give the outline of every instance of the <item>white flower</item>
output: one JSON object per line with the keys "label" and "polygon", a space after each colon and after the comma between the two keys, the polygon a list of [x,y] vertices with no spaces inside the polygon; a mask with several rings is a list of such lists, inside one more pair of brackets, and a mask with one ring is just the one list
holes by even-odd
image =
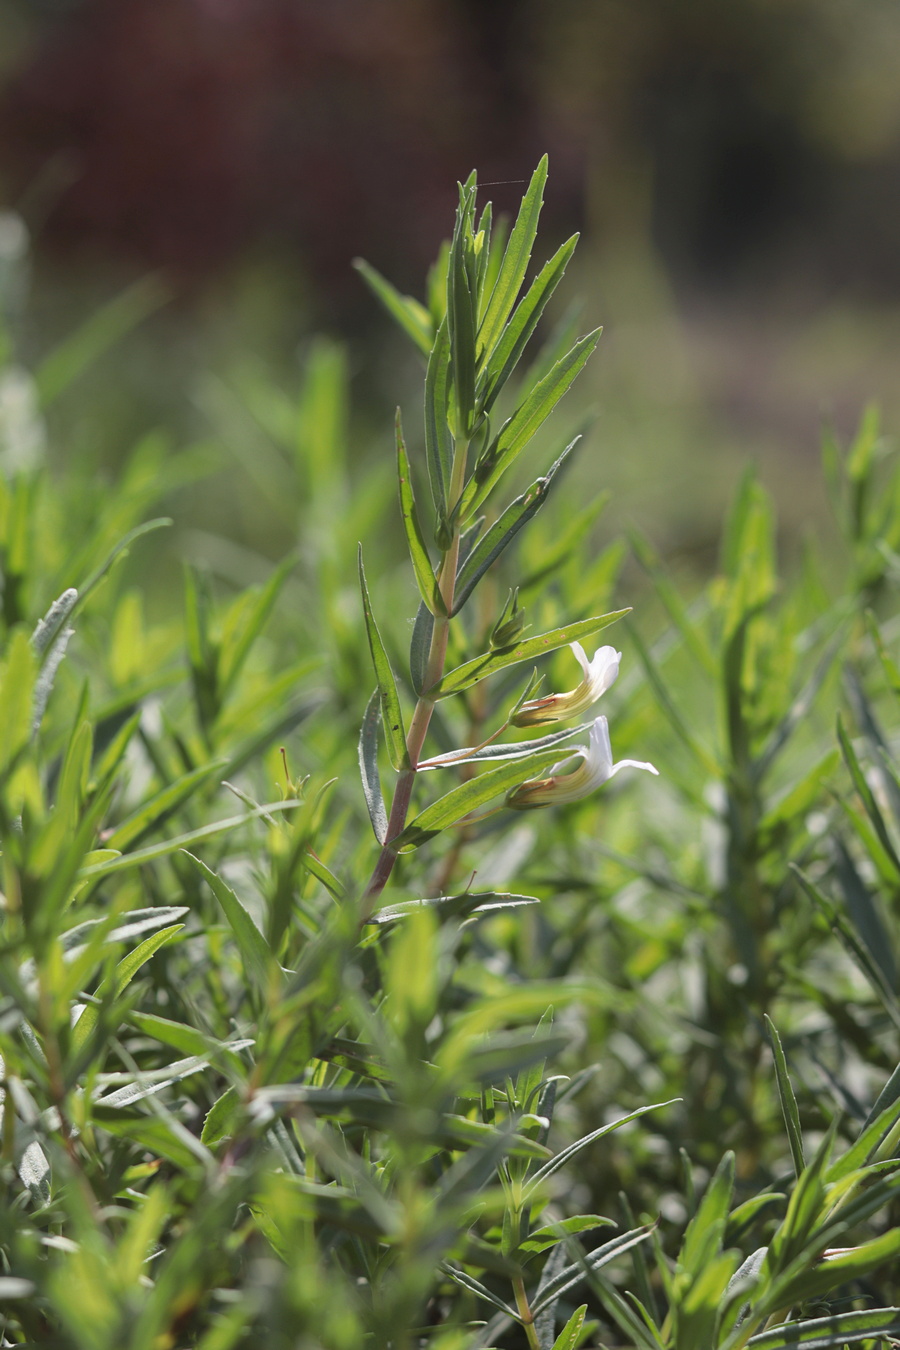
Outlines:
{"label": "white flower", "polygon": [[575,640],[570,646],[583,671],[583,679],[577,687],[569,692],[552,694],[525,703],[512,719],[513,724],[519,726],[532,726],[568,719],[580,715],[593,705],[601,695],[609,689],[617,677],[622,654],[610,646],[603,646],[596,651],[593,658],[589,660],[581,644]]}
{"label": "white flower", "polygon": [[[657,775],[658,771],[652,764],[627,759],[613,764],[607,718],[601,715],[596,718],[590,728],[588,747],[577,747],[572,756],[551,767],[548,777],[525,781],[507,796],[507,805],[516,809],[528,809],[570,802],[584,797],[599,787],[623,768],[631,767],[645,770]],[[576,755],[581,761],[574,770],[566,773],[561,772]]]}

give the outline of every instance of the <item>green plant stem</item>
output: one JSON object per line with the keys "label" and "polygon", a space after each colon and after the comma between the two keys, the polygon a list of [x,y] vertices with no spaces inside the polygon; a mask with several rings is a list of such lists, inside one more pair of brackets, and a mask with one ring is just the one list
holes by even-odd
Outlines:
{"label": "green plant stem", "polygon": [[[420,694],[407,732],[407,751],[409,766],[399,773],[388,822],[386,839],[364,894],[360,922],[365,922],[371,912],[371,901],[380,894],[391,875],[398,856],[396,841],[404,829],[422,750],[434,708],[435,699]],[[438,584],[445,612],[435,616],[432,637],[423,685],[426,690],[433,688],[441,679],[444,672],[459,555],[460,529],[457,523],[439,567]],[[450,516],[463,491],[468,454],[468,441],[460,441],[455,447],[448,503]]]}
{"label": "green plant stem", "polygon": [[527,1294],[522,1276],[518,1275],[512,1281],[516,1300],[516,1304],[530,1350],[541,1350],[541,1348]]}

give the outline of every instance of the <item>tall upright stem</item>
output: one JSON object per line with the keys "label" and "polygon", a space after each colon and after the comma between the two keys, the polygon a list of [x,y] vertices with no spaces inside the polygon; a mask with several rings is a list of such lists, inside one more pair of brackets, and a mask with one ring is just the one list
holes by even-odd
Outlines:
{"label": "tall upright stem", "polygon": [[[448,546],[442,555],[438,575],[438,585],[445,613],[435,615],[423,686],[425,692],[418,697],[406,740],[409,767],[401,770],[397,781],[388,822],[386,838],[364,895],[362,921],[366,919],[371,909],[370,902],[382,891],[392,872],[397,858],[397,839],[404,829],[421,754],[436,701],[426,693],[439,682],[444,672],[459,555],[460,531],[456,524]],[[455,447],[448,498],[449,518],[464,488],[468,453],[468,440],[459,440]]]}

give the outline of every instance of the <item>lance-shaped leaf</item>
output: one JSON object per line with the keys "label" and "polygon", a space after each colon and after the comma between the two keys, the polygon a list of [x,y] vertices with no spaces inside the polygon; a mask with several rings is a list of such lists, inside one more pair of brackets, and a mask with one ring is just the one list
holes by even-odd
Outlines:
{"label": "lance-shaped leaf", "polygon": [[394,922],[418,912],[423,908],[436,909],[441,919],[453,916],[462,917],[539,904],[539,897],[487,891],[479,893],[467,892],[459,895],[417,899],[386,905],[366,921],[371,924],[384,924]]}
{"label": "lance-shaped leaf", "polygon": [[681,1099],[671,1099],[664,1102],[644,1106],[587,1134],[557,1154],[545,1164],[529,1179],[524,1198],[528,1198],[550,1176],[590,1144],[649,1112],[674,1104]]}
{"label": "lance-shaped leaf", "polygon": [[430,315],[423,305],[412,297],[403,295],[373,267],[363,259],[355,258],[352,264],[387,311],[426,357],[432,351],[433,333]]}
{"label": "lance-shaped leaf", "polygon": [[445,613],[445,607],[437,585],[418,515],[413,491],[409,461],[402,431],[400,410],[398,408],[395,422],[398,465],[398,479],[401,510],[408,548],[419,591],[423,601],[434,614]]}
{"label": "lance-shaped leaf", "polygon": [[509,648],[488,652],[452,670],[426,692],[431,698],[442,698],[468,688],[486,677],[515,664],[536,659],[572,642],[594,634],[629,613],[631,609],[627,608],[577,622],[519,642]]}
{"label": "lance-shaped leaf", "polygon": [[434,506],[439,518],[445,513],[454,449],[449,423],[451,382],[450,375],[450,346],[447,322],[445,318],[438,328],[427,366],[425,386],[425,433],[426,459]]}
{"label": "lance-shaped leaf", "polygon": [[368,640],[378,687],[383,718],[386,742],[393,767],[398,770],[409,766],[400,700],[387,654],[371,609],[362,560],[362,549],[360,544],[358,559],[360,585]]}
{"label": "lance-shaped leaf", "polygon": [[387,836],[388,819],[381,789],[377,759],[378,743],[378,730],[381,720],[381,711],[378,691],[376,689],[367,705],[360,733],[358,752],[363,789],[371,824],[378,843],[383,844]]}
{"label": "lance-shaped leaf", "polygon": [[82,866],[79,875],[83,878],[95,877],[132,868],[168,855],[198,841],[212,837],[217,834],[233,830],[261,818],[268,818],[271,814],[293,809],[302,805],[296,798],[262,805],[242,815],[220,820],[187,832],[172,839],[147,846],[141,849],[102,861]]}
{"label": "lance-shaped leaf", "polygon": [[475,1278],[448,1262],[442,1262],[440,1269],[451,1279],[460,1286],[498,1309],[508,1317],[517,1322],[521,1320],[517,1312],[489,1289]]}
{"label": "lance-shaped leaf", "polygon": [[528,490],[510,504],[499,518],[476,543],[467,556],[457,575],[453,615],[459,612],[486,571],[545,502],[554,478],[581,439],[580,433],[569,444],[544,476],[537,479]]}
{"label": "lance-shaped leaf", "polygon": [[434,624],[434,617],[424,602],[420,602],[414,621],[410,644],[409,665],[411,682],[417,697],[423,693],[426,678]]}
{"label": "lance-shaped leaf", "polygon": [[184,924],[176,924],[163,929],[148,937],[118,963],[111,977],[98,987],[95,997],[97,1001],[87,1005],[73,1028],[72,1040],[77,1050],[84,1046],[99,1022],[101,1008],[106,1000],[113,1000],[121,994],[143,965],[162,947],[176,938],[184,928]]}
{"label": "lance-shaped leaf", "polygon": [[473,175],[465,186],[459,185],[460,197],[450,254],[447,281],[447,311],[453,382],[455,390],[460,435],[468,435],[474,411],[475,391],[475,297],[472,283],[476,281],[467,265],[472,248],[472,216],[476,188]]}
{"label": "lance-shaped leaf", "polygon": [[617,1257],[648,1238],[653,1230],[653,1225],[646,1225],[620,1235],[599,1247],[579,1260],[566,1266],[542,1288],[540,1294],[532,1303],[532,1313],[536,1316],[547,1306],[555,1301],[565,1292]]}
{"label": "lance-shaped leaf", "polygon": [[485,391],[481,407],[484,412],[489,412],[501,390],[512,373],[536,327],[546,305],[562,277],[580,236],[575,233],[544,266],[517,307],[495,348],[488,363],[485,380]]}
{"label": "lance-shaped leaf", "polygon": [[807,1321],[787,1323],[751,1337],[746,1344],[756,1350],[827,1350],[857,1341],[900,1335],[900,1308],[891,1308],[845,1312],[833,1317],[819,1318]]}
{"label": "lance-shaped leaf", "polygon": [[537,167],[522,201],[515,225],[510,235],[499,271],[481,322],[478,340],[479,353],[490,354],[501,334],[515,303],[525,277],[534,242],[543,201],[543,194],[548,172],[548,160],[545,154]]}
{"label": "lance-shaped leaf", "polygon": [[805,1167],[805,1163],[798,1106],[788,1072],[787,1065],[779,1033],[768,1015],[763,1015],[770,1036],[775,1066],[777,1086],[787,1133],[794,1168],[798,1179]]}
{"label": "lance-shaped leaf", "polygon": [[461,520],[467,519],[487,497],[497,482],[512,464],[553,410],[583,368],[597,344],[602,330],[598,328],[577,342],[570,350],[530,392],[513,415],[503,426],[478,462],[462,496],[459,515]]}
{"label": "lance-shaped leaf", "polygon": [[465,749],[419,763],[418,772],[444,768],[452,768],[462,764],[474,762],[525,759],[536,752],[564,742],[580,734],[586,733],[590,728],[580,725],[552,733],[546,736],[529,741],[510,744],[486,745],[479,748]]}
{"label": "lance-shaped leaf", "polygon": [[519,785],[524,779],[558,760],[559,752],[554,749],[544,751],[526,760],[518,760],[491,770],[455,788],[423,811],[409,823],[397,840],[400,852],[416,848],[442,830],[451,826],[470,813],[499,795]]}
{"label": "lance-shaped leaf", "polygon": [[185,855],[195,865],[210,887],[225,915],[239,950],[245,974],[262,992],[267,988],[275,962],[264,936],[256,926],[245,908],[231,888],[197,856],[185,851]]}
{"label": "lance-shaped leaf", "polygon": [[880,810],[859,761],[839,713],[837,720],[837,733],[845,761],[850,772],[854,787],[876,832],[878,839],[898,874],[900,874],[900,860],[888,833]]}
{"label": "lance-shaped leaf", "polygon": [[896,1026],[900,1028],[900,1004],[892,987],[887,984],[881,964],[873,959],[869,950],[859,938],[849,923],[829,898],[795,863],[788,863],[806,894],[822,912],[833,929],[857,963]]}
{"label": "lance-shaped leaf", "polygon": [[181,777],[145,802],[140,808],[119,825],[105,838],[108,846],[121,852],[133,845],[153,829],[164,823],[182,803],[192,796],[196,790],[209,779],[221,773],[226,763],[225,759],[212,762]]}

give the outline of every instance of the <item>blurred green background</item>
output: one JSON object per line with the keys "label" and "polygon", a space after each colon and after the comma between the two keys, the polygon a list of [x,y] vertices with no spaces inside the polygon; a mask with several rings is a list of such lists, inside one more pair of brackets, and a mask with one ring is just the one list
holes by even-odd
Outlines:
{"label": "blurred green background", "polygon": [[542,257],[575,228],[585,236],[556,314],[577,299],[583,330],[603,322],[604,340],[567,414],[574,423],[591,407],[597,419],[577,473],[614,491],[604,530],[639,522],[668,556],[705,571],[713,556],[723,503],[747,458],[759,461],[789,540],[818,523],[825,505],[816,458],[823,422],[848,438],[869,398],[880,400],[888,432],[897,424],[900,326],[900,5],[882,0],[363,0],[1,0],[0,22],[0,266],[18,358],[31,367],[102,304],[148,276],[132,307],[148,314],[53,405],[49,429],[51,453],[115,468],[140,435],[161,427],[177,452],[204,445],[217,469],[169,504],[182,527],[180,549],[204,555],[213,532],[251,551],[231,560],[252,581],[253,555],[275,558],[294,537],[259,486],[267,432],[247,406],[260,379],[294,397],[312,336],[319,331],[348,343],[352,375],[351,456],[388,455],[393,404],[404,402],[410,420],[421,396],[419,367],[350,266],[357,254],[415,295],[453,215],[455,182],[475,166],[498,210],[514,210],[540,153],[551,154]]}

